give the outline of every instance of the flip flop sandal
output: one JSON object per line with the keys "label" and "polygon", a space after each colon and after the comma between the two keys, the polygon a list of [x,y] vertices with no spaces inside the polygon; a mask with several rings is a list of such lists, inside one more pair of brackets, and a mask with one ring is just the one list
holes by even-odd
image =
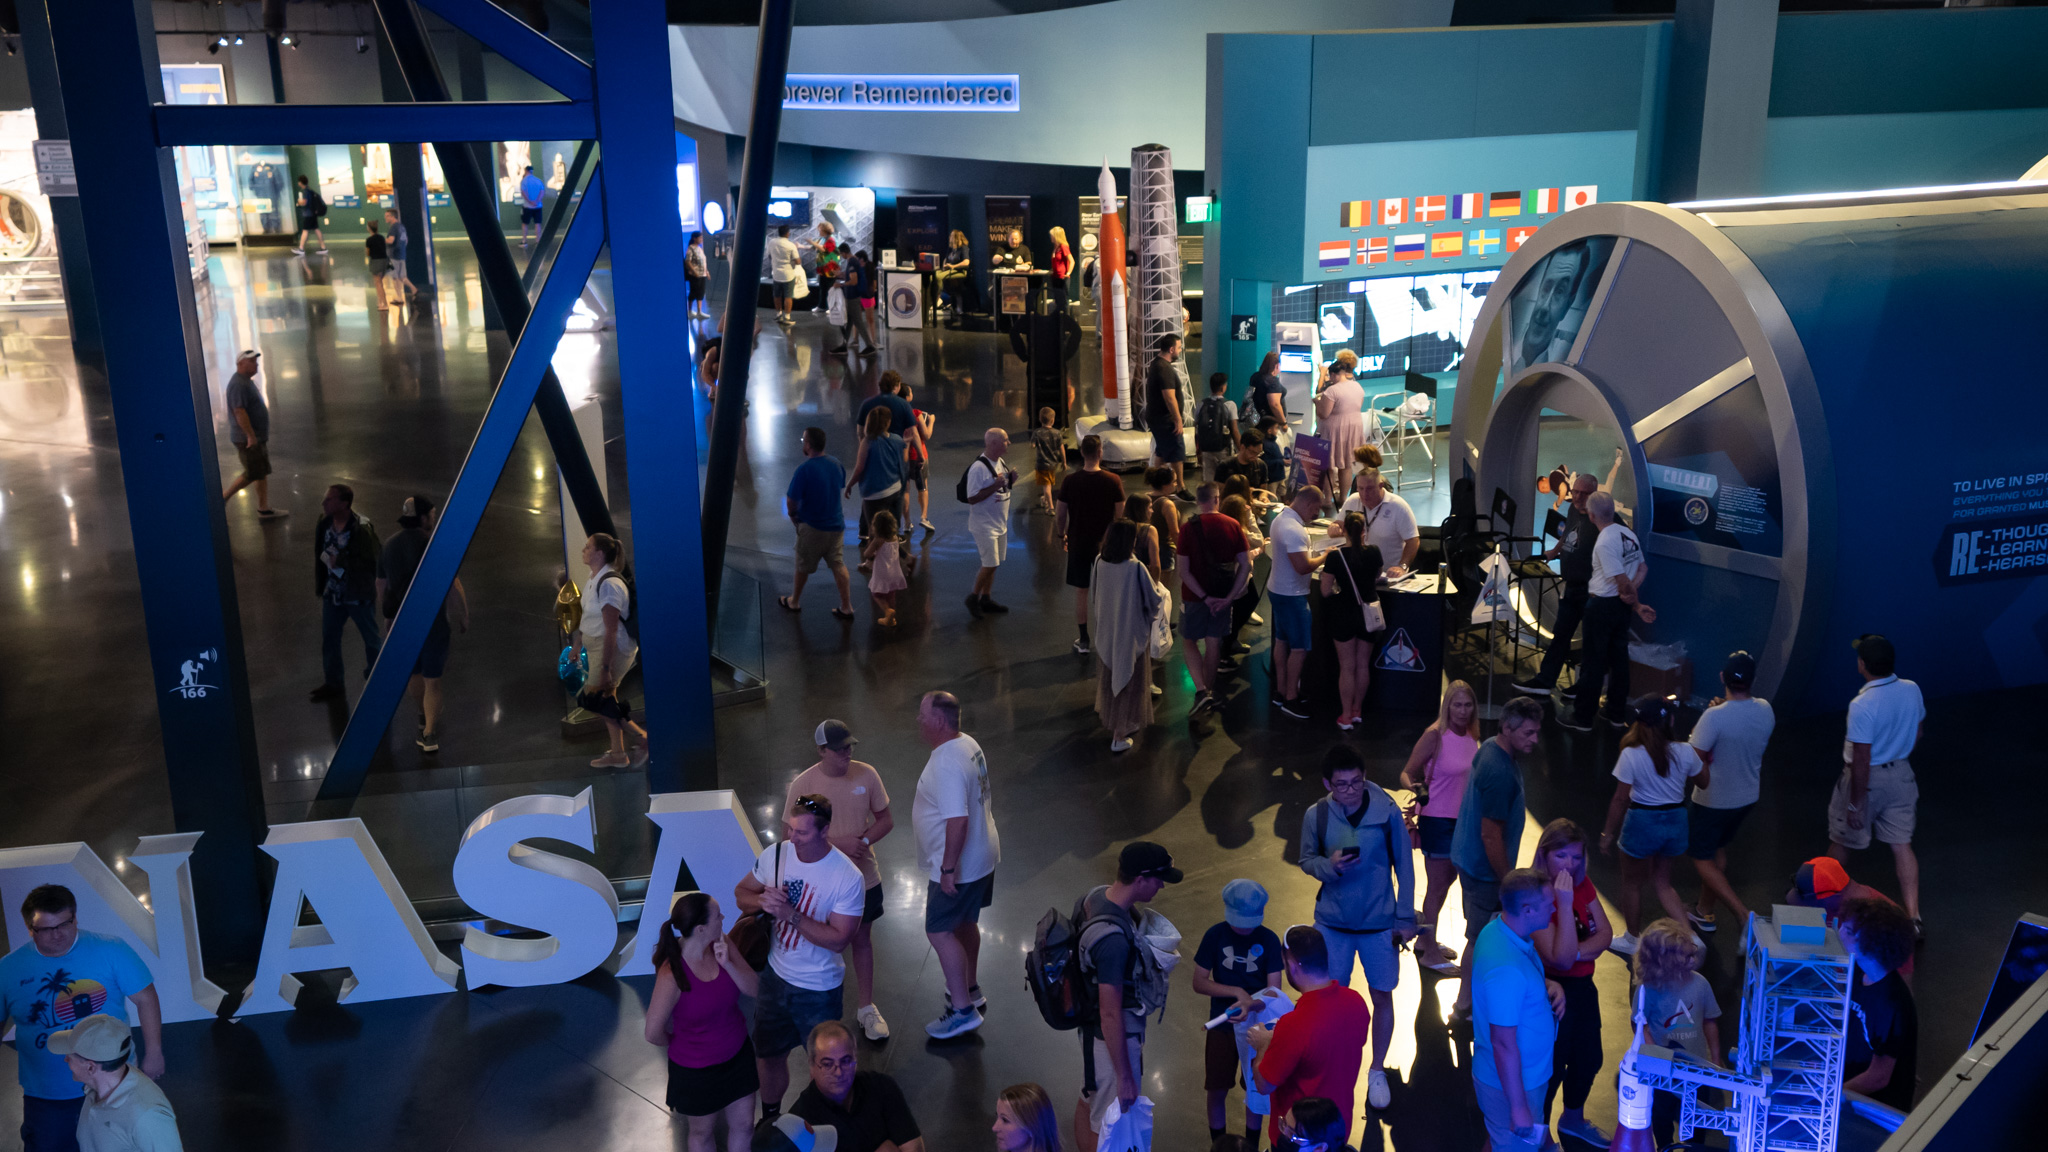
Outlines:
{"label": "flip flop sandal", "polygon": [[791,602],[789,596],[778,596],[777,601],[778,605],[788,611],[797,612],[801,610],[799,605]]}
{"label": "flip flop sandal", "polygon": [[855,614],[850,611],[844,611],[836,607],[831,610],[831,614],[835,617],[844,621],[851,621],[855,619]]}

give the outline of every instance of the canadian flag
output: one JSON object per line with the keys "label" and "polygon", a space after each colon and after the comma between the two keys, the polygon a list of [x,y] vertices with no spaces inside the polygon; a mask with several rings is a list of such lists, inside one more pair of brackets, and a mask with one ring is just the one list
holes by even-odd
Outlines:
{"label": "canadian flag", "polygon": [[1568,211],[1597,203],[1597,186],[1573,186],[1566,189],[1564,208]]}
{"label": "canadian flag", "polygon": [[1406,197],[1382,199],[1379,224],[1391,226],[1405,223],[1407,218],[1406,209],[1407,201]]}

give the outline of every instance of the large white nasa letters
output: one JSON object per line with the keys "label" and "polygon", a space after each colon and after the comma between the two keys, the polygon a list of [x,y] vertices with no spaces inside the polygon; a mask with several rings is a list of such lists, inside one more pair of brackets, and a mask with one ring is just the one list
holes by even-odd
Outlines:
{"label": "large white nasa letters", "polygon": [[620,950],[618,976],[653,974],[652,953],[677,892],[680,871],[686,863],[696,888],[716,896],[725,919],[723,928],[729,931],[740,912],[731,894],[742,878],[751,870],[763,846],[747,822],[736,793],[729,789],[704,792],[657,794],[650,798],[648,817],[659,829],[659,841],[637,934]]}
{"label": "large white nasa letters", "polygon": [[7,938],[10,950],[26,941],[25,930],[16,928],[17,912],[29,891],[43,884],[58,884],[72,891],[78,903],[77,918],[83,928],[125,940],[152,970],[165,1023],[214,1017],[226,993],[204,977],[188,861],[201,833],[143,836],[129,861],[150,877],[149,908],[145,908],[87,844],[73,843],[0,850],[0,938]]}
{"label": "large white nasa letters", "polygon": [[621,909],[611,882],[591,865],[520,843],[529,838],[558,839],[589,851],[596,846],[590,787],[573,798],[554,795],[531,795],[501,802],[478,816],[465,832],[453,868],[453,880],[460,899],[481,916],[549,934],[536,940],[497,936],[471,925],[461,946],[467,985],[534,986],[572,981],[611,961]]}
{"label": "large white nasa letters", "polygon": [[[450,992],[456,988],[460,968],[438,950],[361,819],[347,818],[273,826],[262,848],[279,862],[257,972],[239,1012],[245,1015],[288,1010],[295,1004],[302,985],[291,973],[342,968],[352,970],[338,1000],[344,1004]],[[321,923],[300,926],[301,903],[310,904]]]}

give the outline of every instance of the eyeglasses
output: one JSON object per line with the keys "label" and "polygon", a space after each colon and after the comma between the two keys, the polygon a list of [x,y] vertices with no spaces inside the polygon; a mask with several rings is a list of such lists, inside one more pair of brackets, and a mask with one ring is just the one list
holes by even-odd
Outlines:
{"label": "eyeglasses", "polygon": [[31,926],[30,931],[37,935],[54,933],[76,925],[75,915],[72,919],[56,924],[44,926]]}
{"label": "eyeglasses", "polygon": [[1362,775],[1352,780],[1346,780],[1339,778],[1330,780],[1329,787],[1334,791],[1362,791],[1367,783]]}

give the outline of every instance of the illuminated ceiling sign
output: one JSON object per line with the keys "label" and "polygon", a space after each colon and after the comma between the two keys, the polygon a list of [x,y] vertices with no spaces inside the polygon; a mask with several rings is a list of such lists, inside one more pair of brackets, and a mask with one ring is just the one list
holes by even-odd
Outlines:
{"label": "illuminated ceiling sign", "polygon": [[1017,75],[839,75],[790,74],[784,86],[784,109],[863,111],[1012,112],[1020,111],[1020,89]]}

